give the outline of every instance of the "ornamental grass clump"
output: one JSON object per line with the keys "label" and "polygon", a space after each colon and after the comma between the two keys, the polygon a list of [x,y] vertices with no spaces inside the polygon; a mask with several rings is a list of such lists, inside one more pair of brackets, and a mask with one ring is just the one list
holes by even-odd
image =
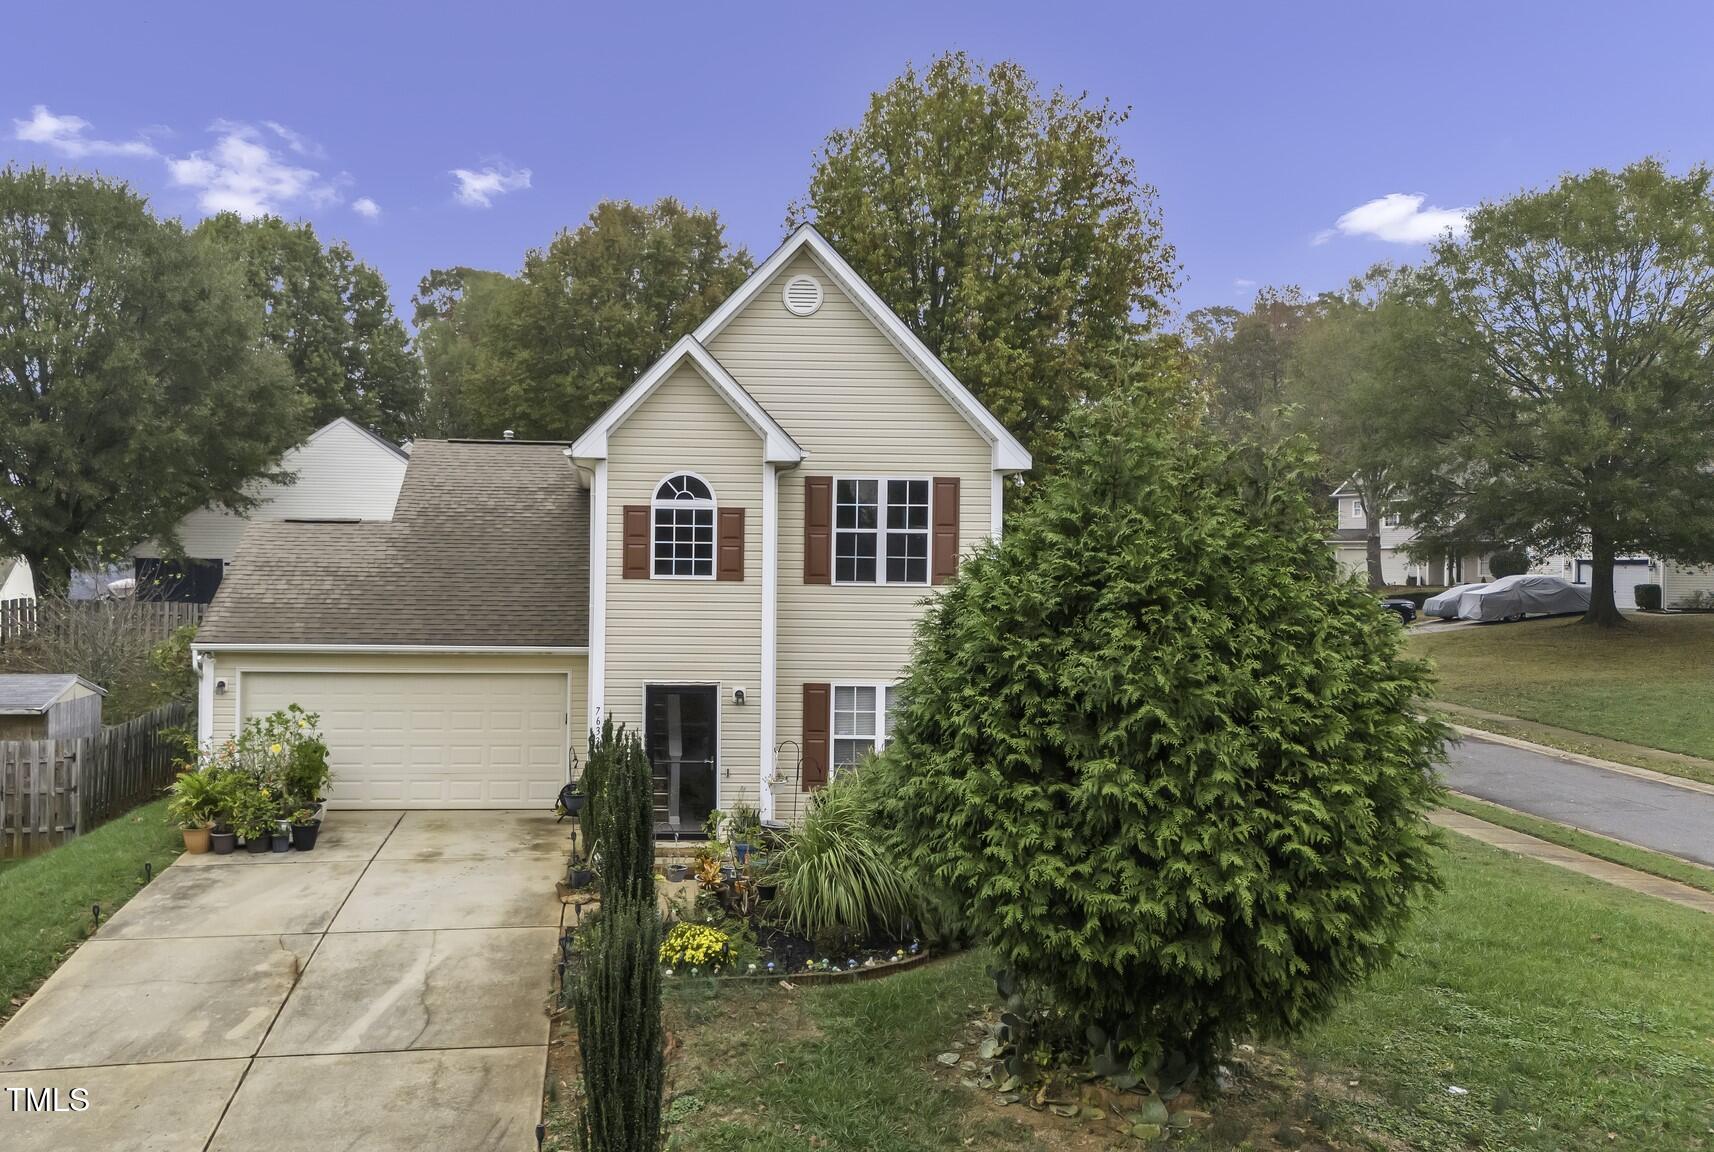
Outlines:
{"label": "ornamental grass clump", "polygon": [[1266,449],[1184,428],[1143,395],[1116,394],[1072,418],[1056,470],[996,544],[982,547],[923,618],[876,789],[890,841],[915,877],[945,894],[1020,983],[1137,1071],[1208,1059],[1243,1033],[1292,1034],[1324,1015],[1344,991],[1387,962],[1413,910],[1435,885],[1433,836],[1424,818],[1438,791],[1433,767],[1443,753],[1443,729],[1418,707],[1431,686],[1426,666],[1401,656],[1401,633],[1372,595],[1338,574],[1309,485],[1313,461],[1299,444]]}

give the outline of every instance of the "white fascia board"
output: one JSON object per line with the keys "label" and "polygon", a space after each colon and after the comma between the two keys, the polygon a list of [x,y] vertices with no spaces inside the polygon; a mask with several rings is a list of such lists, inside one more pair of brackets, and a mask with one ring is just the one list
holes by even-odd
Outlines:
{"label": "white fascia board", "polygon": [[588,655],[587,646],[521,646],[468,645],[331,644],[299,643],[256,643],[230,642],[193,644],[192,651],[196,653],[217,652],[339,654],[357,655],[370,654],[408,654],[427,655],[448,654],[513,655]]}
{"label": "white fascia board", "polygon": [[692,335],[700,344],[707,345],[746,306],[799,251],[808,247],[822,268],[913,365],[991,445],[993,471],[1004,473],[1027,471],[1033,466],[1031,455],[918,338],[811,224],[802,224]]}
{"label": "white fascia board", "polygon": [[801,462],[805,453],[791,437],[703,346],[693,335],[682,338],[610,406],[573,444],[572,456],[575,461],[607,459],[609,435],[643,403],[674,369],[688,359],[722,398],[764,440],[764,458],[767,462],[790,465]]}

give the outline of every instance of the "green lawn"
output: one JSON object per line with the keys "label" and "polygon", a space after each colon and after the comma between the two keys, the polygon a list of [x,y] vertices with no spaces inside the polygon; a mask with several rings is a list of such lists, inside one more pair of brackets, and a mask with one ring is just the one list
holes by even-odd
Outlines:
{"label": "green lawn", "polygon": [[167,822],[164,799],[133,810],[54,850],[0,871],[0,1019],[12,1012],[11,999],[31,993],[51,973],[71,947],[88,935],[92,926],[91,906],[99,904],[105,919],[142,885],[144,862],[152,862],[157,872],[171,863],[184,846],[180,832]]}
{"label": "green lawn", "polygon": [[[1610,632],[1560,618],[1476,627],[1410,637],[1409,650],[1432,660],[1437,673],[1439,696],[1448,702],[1602,738],[1714,760],[1714,615],[1628,616],[1628,627]],[[1644,765],[1670,771],[1658,762]]]}
{"label": "green lawn", "polygon": [[[1398,963],[1360,990],[1325,1024],[1285,1049],[1265,1044],[1240,1059],[1238,1096],[1204,1103],[1214,1117],[1168,1147],[1221,1151],[1295,1146],[1456,1152],[1477,1148],[1559,1152],[1619,1148],[1660,1150],[1714,1148],[1714,989],[1714,919],[1450,836],[1445,891],[1408,937]],[[1099,1149],[1111,1146],[1106,1130],[1013,1106],[995,1107],[988,1094],[963,1088],[933,1061],[990,1002],[992,990],[979,952],[876,983],[793,992],[724,990],[717,998],[683,987],[668,1003],[674,1053],[669,1073],[674,1148],[724,1152],[1025,1150]],[[571,1089],[551,1089],[550,1124],[562,1148]]]}

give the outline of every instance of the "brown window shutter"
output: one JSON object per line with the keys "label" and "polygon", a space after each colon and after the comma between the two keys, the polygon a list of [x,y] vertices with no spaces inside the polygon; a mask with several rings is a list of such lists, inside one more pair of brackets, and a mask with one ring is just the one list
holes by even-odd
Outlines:
{"label": "brown window shutter", "polygon": [[624,579],[648,579],[650,575],[651,510],[649,505],[628,505],[623,508],[622,548],[622,575]]}
{"label": "brown window shutter", "polygon": [[801,786],[804,791],[825,785],[827,781],[830,756],[831,687],[828,683],[804,683],[803,688],[803,736]]}
{"label": "brown window shutter", "polygon": [[833,479],[829,476],[805,476],[805,523],[804,584],[830,584],[832,572],[833,503]]}
{"label": "brown window shutter", "polygon": [[937,585],[946,583],[956,574],[959,560],[960,477],[934,477],[932,484],[932,540],[931,561],[932,583]]}
{"label": "brown window shutter", "polygon": [[729,508],[723,507],[718,509],[716,568],[717,579],[721,581],[743,581],[745,577],[745,510],[741,508]]}

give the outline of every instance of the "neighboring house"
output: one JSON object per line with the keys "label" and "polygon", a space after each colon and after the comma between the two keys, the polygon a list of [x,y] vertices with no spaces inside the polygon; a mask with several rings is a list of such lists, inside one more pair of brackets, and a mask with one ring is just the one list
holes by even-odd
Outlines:
{"label": "neighboring house", "polygon": [[98,735],[102,726],[102,703],[105,691],[79,676],[70,674],[0,674],[0,741],[29,740],[62,740]]}
{"label": "neighboring house", "polygon": [[0,558],[0,602],[23,599],[33,599],[35,594],[31,566],[21,558],[14,558]]}
{"label": "neighboring house", "polygon": [[[1398,514],[1387,512],[1380,516],[1381,565],[1385,584],[1397,586],[1412,584],[1435,586],[1461,582],[1484,581],[1488,579],[1487,556],[1473,553],[1465,556],[1423,561],[1412,560],[1404,550],[1417,533]],[[1367,517],[1361,498],[1349,484],[1338,487],[1332,495],[1337,511],[1335,531],[1327,540],[1343,572],[1367,579]]]}
{"label": "neighboring house", "polygon": [[198,509],[181,520],[176,531],[183,556],[167,557],[158,542],[147,541],[132,551],[137,594],[149,598],[200,603],[211,601],[222,580],[225,567],[234,557],[247,522],[291,520],[336,521],[387,520],[392,516],[409,457],[404,450],[342,416],[325,425],[282,456],[278,468],[296,476],[291,484],[266,482],[251,488],[259,504],[243,515],[216,506]]}
{"label": "neighboring house", "polygon": [[588,729],[610,718],[641,732],[656,775],[656,823],[663,832],[695,832],[711,808],[749,804],[773,821],[798,818],[810,791],[887,740],[889,707],[927,597],[954,575],[961,557],[1000,529],[1004,480],[1031,467],[1029,454],[907,329],[816,231],[800,227],[731,298],[646,372],[573,444],[449,441],[416,444],[391,523],[251,525],[196,642],[201,678],[201,738],[224,739],[244,720],[295,702],[320,714],[336,776],[332,800],[347,807],[547,807],[584,751]]}

